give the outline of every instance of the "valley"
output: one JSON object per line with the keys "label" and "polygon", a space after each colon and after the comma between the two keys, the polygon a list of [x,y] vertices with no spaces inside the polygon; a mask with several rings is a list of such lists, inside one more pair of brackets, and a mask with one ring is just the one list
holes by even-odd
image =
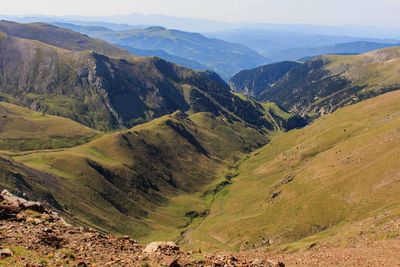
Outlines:
{"label": "valley", "polygon": [[[197,265],[239,262],[253,266],[287,264],[320,265],[325,258],[333,265],[377,264],[378,245],[386,248],[387,264],[397,262],[391,252],[400,243],[400,148],[400,47],[390,47],[355,55],[323,55],[300,61],[285,61],[266,65],[251,49],[210,39],[198,34],[157,27],[112,30],[102,27],[59,24],[74,30],[43,23],[23,24],[1,20],[0,25],[0,189],[42,204],[47,210],[53,210],[68,223],[81,228],[74,229],[67,225],[53,225],[56,232],[71,241],[75,232],[87,235],[98,250],[105,250],[101,238],[109,239],[112,246],[125,245],[136,252],[127,264],[138,264],[148,259],[155,267],[168,256]],[[34,218],[19,220],[13,214],[12,219],[0,222],[0,227],[7,227],[7,242],[15,245],[20,237],[11,233],[13,228],[26,229],[35,236]],[[159,50],[165,56],[191,64],[209,67],[214,70],[194,70],[154,56],[144,57],[131,53],[140,50]],[[32,260],[20,259],[31,263],[42,257],[46,262],[68,264],[73,258],[57,261],[42,243],[31,236],[39,250],[32,250]],[[22,204],[13,204],[2,196],[1,217],[17,211],[38,218],[51,217],[26,211]],[[136,240],[142,244],[163,240],[177,242],[155,256],[136,244]],[[83,249],[76,251],[70,243],[64,247],[75,251],[77,257],[93,264]],[[214,65],[217,56],[230,62],[220,68]],[[92,251],[102,264],[115,261]],[[40,232],[47,231],[45,219],[36,225]],[[193,48],[203,51],[197,56],[205,61],[192,57]],[[0,257],[0,265],[9,261]],[[40,213],[53,214],[41,208]],[[128,257],[122,251],[117,257]],[[13,246],[16,255],[21,252]]]}
{"label": "valley", "polygon": [[[242,250],[266,245],[270,250],[296,250],[316,244],[334,244],[339,246],[360,233],[369,239],[378,240],[392,233],[382,230],[391,221],[398,221],[399,215],[397,194],[399,169],[399,101],[400,93],[396,91],[340,110],[318,120],[308,127],[287,133],[273,139],[271,143],[252,153],[240,166],[237,174],[232,183],[219,192],[220,202],[215,203],[212,209],[215,213],[206,219],[192,234],[198,242],[197,246],[202,245],[210,248],[237,249]],[[398,229],[392,228],[394,237],[398,235]],[[371,220],[374,221],[374,230],[369,229]]]}

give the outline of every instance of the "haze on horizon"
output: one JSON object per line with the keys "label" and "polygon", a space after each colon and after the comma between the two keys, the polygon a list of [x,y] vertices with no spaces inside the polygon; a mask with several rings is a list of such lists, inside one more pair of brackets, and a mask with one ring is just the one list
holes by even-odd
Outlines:
{"label": "haze on horizon", "polygon": [[179,17],[188,17],[230,22],[252,22],[294,24],[315,24],[338,25],[350,24],[384,26],[400,26],[400,18],[398,14],[400,7],[400,1],[396,0],[270,0],[149,0],[116,0],[112,1],[78,0],[61,1],[57,0],[15,0],[2,3],[0,14],[5,15],[49,15],[64,16],[69,15],[92,16],[102,16],[125,15],[135,13],[165,15]]}

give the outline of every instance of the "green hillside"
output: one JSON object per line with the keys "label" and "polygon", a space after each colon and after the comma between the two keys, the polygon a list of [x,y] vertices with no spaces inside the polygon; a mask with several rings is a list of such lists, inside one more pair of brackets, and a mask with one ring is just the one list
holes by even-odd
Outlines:
{"label": "green hillside", "polygon": [[396,229],[391,227],[389,223],[400,219],[399,191],[400,155],[400,91],[395,91],[339,110],[327,116],[322,117],[306,128],[291,131],[277,137],[264,147],[252,153],[239,167],[231,185],[226,186],[215,196],[210,215],[197,227],[185,236],[186,244],[209,249],[246,249],[255,247],[296,249],[326,242],[337,245],[345,245],[359,238],[377,240],[396,236]]}
{"label": "green hillside", "polygon": [[58,148],[71,147],[88,142],[96,137],[101,136],[101,133],[68,119],[44,114],[35,112],[25,108],[8,103],[0,102],[0,150],[10,150],[17,151]]}
{"label": "green hillside", "polygon": [[[245,154],[265,144],[269,140],[266,134],[273,135],[285,130],[277,124],[273,130],[260,131],[241,121],[232,121],[225,117],[202,112],[191,115],[179,111],[171,115],[162,117],[145,124],[136,126],[128,131],[106,135],[82,146],[60,151],[31,152],[13,155],[14,159],[30,167],[51,175],[68,193],[65,197],[57,188],[49,187],[48,191],[59,204],[56,208],[74,221],[108,232],[130,234],[139,239],[159,238],[178,239],[180,231],[191,221],[192,216],[203,216],[207,210],[208,197],[218,184],[227,181],[230,166]],[[286,114],[284,120],[288,120],[290,115]]]}

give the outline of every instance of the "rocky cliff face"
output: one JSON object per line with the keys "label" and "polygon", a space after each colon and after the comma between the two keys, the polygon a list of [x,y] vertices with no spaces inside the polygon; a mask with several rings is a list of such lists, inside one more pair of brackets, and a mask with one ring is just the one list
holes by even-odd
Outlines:
{"label": "rocky cliff face", "polygon": [[245,95],[252,96],[257,96],[267,88],[271,86],[275,83],[285,75],[292,69],[301,65],[302,64],[298,62],[288,61],[266,65],[256,68],[249,70],[244,70],[236,74],[229,80],[229,84],[233,91],[241,93]]}

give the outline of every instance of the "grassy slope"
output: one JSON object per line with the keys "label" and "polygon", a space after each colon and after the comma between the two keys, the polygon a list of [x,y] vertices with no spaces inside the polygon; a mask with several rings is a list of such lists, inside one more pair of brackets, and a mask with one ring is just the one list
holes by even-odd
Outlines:
{"label": "grassy slope", "polygon": [[332,55],[324,56],[329,60],[329,64],[325,68],[333,72],[337,72],[345,70],[342,75],[343,76],[353,81],[353,85],[357,86],[367,85],[366,90],[378,90],[386,87],[395,86],[399,87],[400,59],[400,47],[391,47],[366,53],[361,55],[346,56]]}
{"label": "grassy slope", "polygon": [[321,118],[308,127],[292,131],[277,137],[268,145],[252,153],[248,160],[241,165],[233,184],[225,188],[217,195],[209,217],[191,235],[191,240],[197,240],[196,244],[206,248],[242,249],[266,245],[276,246],[282,243],[295,241],[310,236],[306,241],[289,244],[288,247],[310,246],[313,241],[327,238],[336,234],[338,241],[355,225],[365,223],[365,229],[372,229],[376,219],[390,212],[390,218],[399,218],[400,214],[400,175],[400,91],[395,91],[340,110],[330,115]]}
{"label": "grassy slope", "polygon": [[57,192],[53,192],[54,197],[68,216],[72,216],[82,224],[89,225],[108,232],[130,234],[139,240],[164,239],[178,239],[181,232],[191,220],[187,213],[198,215],[207,211],[208,195],[219,182],[224,181],[228,168],[233,162],[266,142],[266,134],[247,126],[242,122],[232,122],[223,117],[214,116],[210,113],[196,113],[187,118],[183,113],[178,112],[154,120],[148,123],[134,127],[128,131],[106,135],[87,144],[74,148],[56,152],[40,152],[18,155],[13,158],[31,167],[50,174],[70,192],[67,198]]}
{"label": "grassy slope", "polygon": [[71,147],[88,142],[94,138],[101,135],[101,133],[68,119],[54,116],[51,116],[36,112],[30,110],[10,103],[0,102],[0,150],[10,150],[17,151],[41,149],[49,149],[56,148]]}

